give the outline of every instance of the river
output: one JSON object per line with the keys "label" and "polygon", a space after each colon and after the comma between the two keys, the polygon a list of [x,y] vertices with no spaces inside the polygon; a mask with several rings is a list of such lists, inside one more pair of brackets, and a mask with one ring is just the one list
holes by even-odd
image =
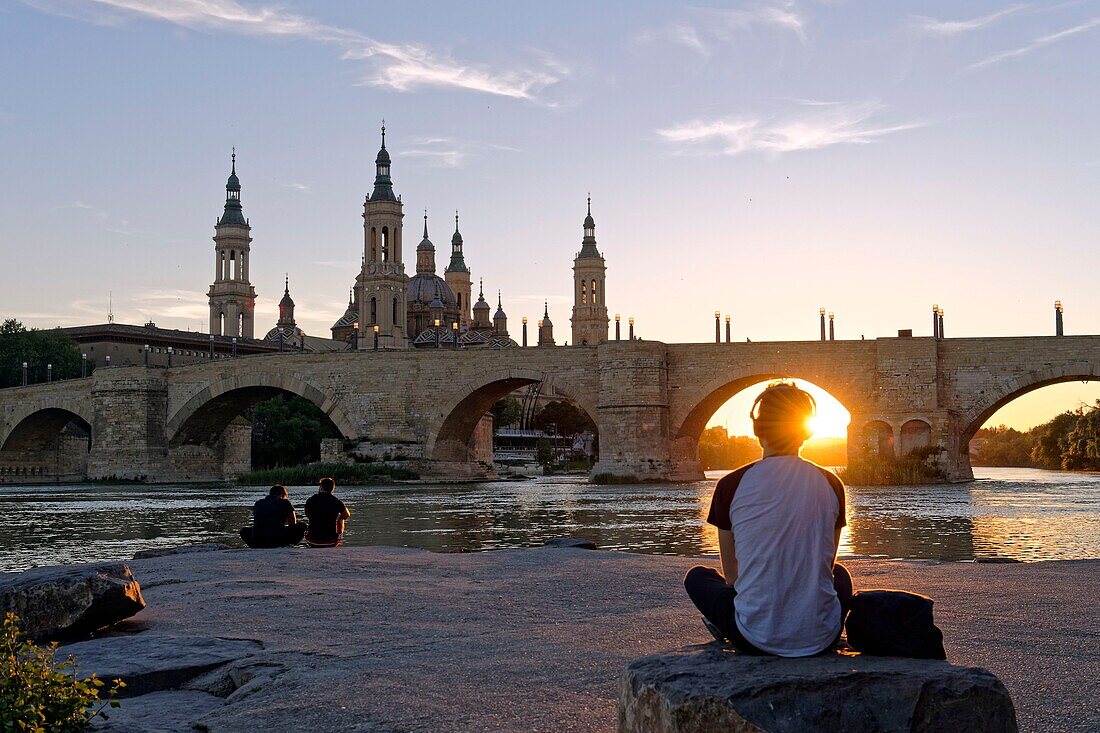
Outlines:
{"label": "river", "polygon": [[[706,482],[670,485],[593,486],[578,477],[457,485],[400,485],[338,488],[338,493],[353,514],[345,541],[352,545],[382,544],[420,547],[435,551],[470,551],[538,545],[550,537],[570,535],[594,539],[602,548],[657,554],[700,555],[716,553],[716,531],[703,522],[718,471],[709,473]],[[896,487],[848,487],[847,525],[839,553],[846,556],[964,561],[987,557],[1008,557],[1026,561],[1100,557],[1100,475],[1008,468],[976,468],[978,480],[967,484]],[[85,484],[52,486],[0,485],[4,522],[0,538],[0,571],[14,571],[36,566],[130,558],[138,550],[211,541],[241,546],[236,530],[248,522],[251,503],[265,493],[262,488]],[[300,509],[314,488],[290,487],[291,500]]]}

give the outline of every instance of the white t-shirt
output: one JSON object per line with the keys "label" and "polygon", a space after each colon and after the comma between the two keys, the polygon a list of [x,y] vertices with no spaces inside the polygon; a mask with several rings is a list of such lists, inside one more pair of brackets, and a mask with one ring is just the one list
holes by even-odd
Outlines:
{"label": "white t-shirt", "polygon": [[844,484],[833,473],[795,455],[772,456],[743,467],[722,478],[717,484],[707,521],[721,529],[733,530],[738,568],[734,599],[736,625],[747,640],[763,651],[786,657],[811,656],[829,647],[841,630],[841,607],[833,586],[834,531],[845,524]]}

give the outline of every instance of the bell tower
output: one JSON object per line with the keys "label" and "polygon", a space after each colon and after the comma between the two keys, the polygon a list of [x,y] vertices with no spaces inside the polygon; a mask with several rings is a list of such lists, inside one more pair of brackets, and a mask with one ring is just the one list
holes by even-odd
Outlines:
{"label": "bell tower", "polygon": [[223,214],[216,223],[214,240],[216,265],[215,279],[208,292],[210,310],[209,329],[210,334],[254,339],[254,310],[256,293],[249,281],[250,232],[251,228],[243,213],[240,197],[241,186],[235,171],[235,148],[231,157],[232,163],[231,172],[226,185],[227,194]]}
{"label": "bell tower", "polygon": [[574,261],[574,303],[571,321],[572,325],[572,342],[574,346],[595,346],[607,340],[609,319],[605,299],[605,279],[606,273],[605,260],[596,247],[594,219],[591,214],[591,199],[589,196],[587,216],[584,221],[584,233],[581,250],[577,254]]}
{"label": "bell tower", "polygon": [[385,145],[385,127],[384,121],[381,130],[382,143],[376,159],[376,175],[373,192],[365,200],[363,213],[365,242],[362,268],[356,284],[359,306],[359,349],[372,349],[374,345],[374,327],[378,326],[378,346],[385,349],[404,349],[408,347],[407,322],[407,294],[408,280],[402,259],[402,230],[403,206],[399,197],[394,194],[390,172],[391,159]]}
{"label": "bell tower", "polygon": [[460,329],[464,331],[469,327],[471,320],[470,315],[472,307],[471,299],[472,295],[472,289],[471,274],[464,260],[463,247],[463,239],[458,227],[459,219],[457,210],[455,216],[456,228],[451,240],[452,246],[452,251],[449,263],[445,269],[444,277],[445,281],[455,294],[458,303]]}

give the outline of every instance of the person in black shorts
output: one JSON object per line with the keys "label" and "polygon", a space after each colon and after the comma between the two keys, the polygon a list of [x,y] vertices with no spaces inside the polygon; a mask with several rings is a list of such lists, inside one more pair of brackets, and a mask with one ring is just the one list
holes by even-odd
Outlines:
{"label": "person in black shorts", "polygon": [[305,505],[305,512],[309,520],[309,529],[305,537],[308,544],[312,547],[335,547],[341,544],[346,520],[350,517],[350,513],[344,503],[333,495],[335,484],[333,478],[322,478],[319,483],[319,492],[308,499]]}
{"label": "person in black shorts", "polygon": [[280,485],[274,485],[269,491],[268,496],[255,502],[252,512],[253,516],[253,523],[251,527],[245,527],[240,530],[240,537],[250,548],[271,548],[297,545],[301,541],[306,531],[306,523],[298,523],[293,506],[289,500],[286,488]]}

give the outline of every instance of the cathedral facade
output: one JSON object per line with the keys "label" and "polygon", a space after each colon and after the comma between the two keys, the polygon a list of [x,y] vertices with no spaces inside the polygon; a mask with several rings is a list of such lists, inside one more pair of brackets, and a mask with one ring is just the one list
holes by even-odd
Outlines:
{"label": "cathedral facade", "polygon": [[[422,236],[415,249],[415,273],[406,274],[403,232],[403,201],[395,192],[383,124],[373,190],[364,200],[362,215],[364,232],[361,266],[349,291],[347,309],[330,328],[331,338],[307,336],[297,325],[287,276],[277,322],[262,340],[282,348],[307,351],[401,349],[515,348],[520,346],[510,333],[499,290],[495,312],[485,298],[483,282],[479,282],[479,298],[472,301],[473,276],[466,260],[457,211],[448,262],[442,276],[437,273],[436,248],[429,236],[427,211],[423,216]],[[250,224],[243,214],[234,151],[224,210],[215,227],[216,275],[208,293],[211,334],[251,341],[254,333],[255,290],[249,279],[248,263],[252,241]],[[581,246],[574,260],[574,302],[571,321],[573,346],[593,346],[607,339],[609,318],[605,300],[606,266],[596,244],[590,197]],[[547,302],[537,325],[537,345],[543,348],[556,345]],[[526,317],[522,326],[522,346],[528,346]]]}

